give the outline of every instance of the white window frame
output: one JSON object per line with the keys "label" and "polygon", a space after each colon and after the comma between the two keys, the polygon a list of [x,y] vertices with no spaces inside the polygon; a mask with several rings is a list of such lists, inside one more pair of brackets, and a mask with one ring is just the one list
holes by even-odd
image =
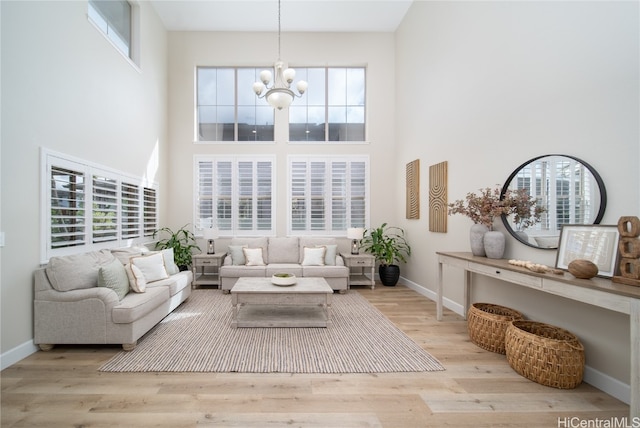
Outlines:
{"label": "white window frame", "polygon": [[[128,52],[123,49],[117,38],[111,34],[108,29],[113,27],[112,23],[99,12],[91,6],[89,1],[87,1],[87,19],[96,29],[114,48],[120,54],[139,72],[141,67],[140,54],[141,49],[140,38],[140,7],[137,1],[133,0],[126,1],[130,7],[130,38],[128,47]],[[97,14],[103,22],[100,22],[92,17],[92,14]],[[105,33],[104,25],[107,25],[107,30]]]}
{"label": "white window frame", "polygon": [[[142,177],[136,177],[101,165],[43,148],[41,152],[41,222],[41,259],[44,264],[52,257],[72,254],[89,251],[126,246],[151,240],[154,231],[158,229],[159,207],[159,187],[157,183],[149,181]],[[81,173],[84,179],[84,204],[83,213],[79,218],[83,219],[84,231],[76,235],[84,238],[75,245],[56,248],[53,244],[53,235],[51,181],[52,168],[62,168]],[[107,178],[115,182],[115,190],[111,205],[116,205],[112,208],[106,208],[97,211],[104,213],[110,213],[114,216],[109,223],[113,226],[114,233],[108,238],[99,239],[94,232],[94,197],[99,195],[98,189],[94,189],[93,180],[95,176]],[[126,233],[123,227],[122,211],[123,207],[123,199],[131,200],[122,191],[123,184],[137,186],[139,190],[139,195],[137,212],[139,217],[137,221],[138,233]],[[145,216],[145,191],[150,192],[155,198],[151,206],[151,213],[148,209]],[[131,206],[131,202],[126,205]],[[131,232],[131,228],[126,229]]]}
{"label": "white window frame", "polygon": [[[194,194],[193,223],[195,227],[195,234],[198,236],[202,235],[202,228],[217,227],[221,237],[246,236],[275,236],[276,226],[276,157],[272,155],[257,156],[253,155],[194,155]],[[255,165],[259,162],[270,162],[271,168],[270,182],[271,212],[270,229],[261,229],[257,227],[257,199],[253,199],[252,219],[253,229],[241,229],[240,224],[239,206],[240,196],[240,180],[238,167],[241,162],[253,162],[253,194],[255,195],[258,190],[257,186]],[[216,184],[218,173],[215,165],[219,162],[231,162],[231,222],[230,229],[222,228],[215,217],[200,218],[200,200],[211,198],[213,215],[216,215],[216,201],[218,197],[216,193]],[[212,180],[210,188],[211,195],[201,195],[200,162],[212,162]]]}
{"label": "white window frame", "polygon": [[[289,236],[317,235],[338,236],[345,236],[347,227],[361,227],[368,228],[370,221],[370,159],[368,155],[338,155],[334,156],[320,155],[289,155],[287,159],[287,213],[287,232]],[[330,167],[326,167],[324,173],[324,183],[329,185],[324,192],[324,199],[325,215],[324,219],[325,229],[312,229],[311,224],[311,208],[306,209],[307,222],[305,230],[293,229],[293,184],[294,174],[293,163],[305,162],[308,166],[311,162],[323,162],[328,166],[335,162],[345,162],[349,165],[356,162],[361,162],[365,164],[364,179],[364,219],[352,219],[351,214],[351,186],[347,179],[345,183],[346,187],[342,189],[344,198],[347,202],[346,211],[347,215],[345,229],[333,229],[332,208],[332,197],[334,190],[341,191],[336,187],[332,187],[333,178]],[[306,206],[310,208],[311,192],[311,182],[310,177],[311,171],[308,167],[306,172],[305,195],[307,202]]]}

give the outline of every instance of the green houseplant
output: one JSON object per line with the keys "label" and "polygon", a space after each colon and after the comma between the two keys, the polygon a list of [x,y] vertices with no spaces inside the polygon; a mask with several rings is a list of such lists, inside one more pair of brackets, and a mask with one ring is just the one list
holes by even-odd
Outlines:
{"label": "green houseplant", "polygon": [[174,253],[174,259],[180,270],[187,270],[192,262],[192,256],[194,249],[200,251],[200,249],[196,242],[194,234],[189,230],[187,228],[187,224],[176,231],[175,232],[168,227],[164,227],[155,231],[154,230],[153,238],[165,236],[163,239],[159,239],[155,244],[155,248],[159,250],[172,248]]}
{"label": "green houseplant", "polygon": [[364,251],[372,254],[379,263],[379,274],[381,282],[386,286],[395,286],[400,276],[400,267],[394,263],[405,262],[407,257],[411,256],[411,249],[406,239],[404,229],[393,226],[389,226],[385,222],[382,225],[374,229],[370,229],[366,230],[361,245]]}

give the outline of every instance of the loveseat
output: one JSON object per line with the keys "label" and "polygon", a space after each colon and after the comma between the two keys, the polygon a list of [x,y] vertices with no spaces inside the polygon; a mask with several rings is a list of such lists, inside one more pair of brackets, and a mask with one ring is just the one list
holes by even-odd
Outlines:
{"label": "loveseat", "polygon": [[335,238],[317,237],[261,237],[259,238],[234,238],[230,241],[225,259],[220,269],[221,287],[224,293],[228,293],[236,282],[239,277],[270,277],[276,273],[289,273],[301,277],[323,277],[333,289],[343,293],[348,289],[349,271],[338,251],[338,244]]}
{"label": "loveseat", "polygon": [[188,298],[191,292],[192,271],[179,271],[175,264],[172,251],[150,252],[144,248],[129,248],[104,250],[51,258],[46,266],[35,271],[34,320],[34,342],[43,350],[49,350],[56,344],[122,344],[123,349],[132,350],[137,345],[137,340]]}

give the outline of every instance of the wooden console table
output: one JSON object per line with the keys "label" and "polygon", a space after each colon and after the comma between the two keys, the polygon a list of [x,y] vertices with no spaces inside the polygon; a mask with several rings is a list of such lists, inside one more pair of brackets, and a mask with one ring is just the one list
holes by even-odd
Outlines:
{"label": "wooden console table", "polygon": [[560,275],[549,273],[535,273],[525,268],[512,265],[505,259],[491,259],[484,257],[477,257],[465,252],[437,252],[438,258],[437,319],[442,320],[443,304],[443,264],[464,269],[464,314],[465,318],[469,308],[470,289],[472,285],[472,274],[478,274],[581,302],[625,314],[630,315],[631,364],[630,395],[630,418],[640,417],[640,288],[616,283],[604,278],[593,278],[588,280],[578,279],[567,273]]}

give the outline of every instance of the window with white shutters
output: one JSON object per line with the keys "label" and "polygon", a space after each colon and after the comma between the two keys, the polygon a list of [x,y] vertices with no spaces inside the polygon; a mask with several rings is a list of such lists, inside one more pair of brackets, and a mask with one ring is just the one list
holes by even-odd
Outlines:
{"label": "window with white shutters", "polygon": [[42,221],[42,260],[45,261],[54,256],[128,245],[136,238],[150,237],[158,227],[157,185],[147,183],[141,178],[135,178],[99,165],[43,149],[42,153],[43,177],[41,193],[43,202]]}
{"label": "window with white shutters", "polygon": [[121,237],[124,239],[131,239],[141,237],[141,230],[140,187],[134,184],[123,182],[121,185]]}
{"label": "window with white shutters", "polygon": [[344,234],[349,227],[365,227],[368,223],[368,162],[368,157],[358,156],[341,156],[337,157],[315,156],[289,156],[289,201],[289,234],[315,234],[338,235]]}
{"label": "window with white shutters", "polygon": [[62,167],[50,166],[48,175],[50,179],[50,193],[49,200],[50,204],[49,217],[50,221],[49,236],[50,248],[54,249],[84,245],[86,224],[85,217],[85,177],[83,172]]}
{"label": "window with white shutters", "polygon": [[275,169],[275,159],[271,157],[244,157],[240,156],[224,157],[214,157],[200,156],[195,159],[196,181],[196,196],[194,211],[195,215],[194,222],[197,229],[214,226],[224,235],[273,235],[275,230],[274,221],[273,188]]}

